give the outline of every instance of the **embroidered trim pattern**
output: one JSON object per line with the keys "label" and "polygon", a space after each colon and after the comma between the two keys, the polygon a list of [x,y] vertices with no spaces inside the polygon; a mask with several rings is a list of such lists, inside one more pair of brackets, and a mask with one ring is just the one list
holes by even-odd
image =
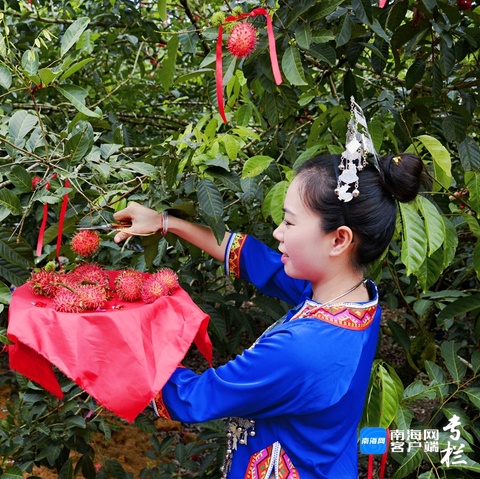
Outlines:
{"label": "embroidered trim pattern", "polygon": [[354,330],[364,330],[368,328],[374,319],[377,308],[377,303],[373,304],[368,304],[364,307],[350,307],[346,304],[342,304],[327,306],[321,305],[307,301],[304,306],[291,320],[310,317],[347,329]]}
{"label": "embroidered trim pattern", "polygon": [[245,477],[245,479],[269,479],[273,472],[275,479],[300,479],[300,475],[292,463],[290,459],[278,441],[274,443],[274,444],[251,456]]}
{"label": "embroidered trim pattern", "polygon": [[161,418],[171,420],[171,418],[163,400],[162,390],[157,395],[152,402],[156,415]]}
{"label": "embroidered trim pattern", "polygon": [[237,278],[240,276],[240,265],[241,251],[244,245],[248,235],[245,234],[233,233],[232,236],[227,253],[227,257],[228,267],[227,273],[230,277]]}

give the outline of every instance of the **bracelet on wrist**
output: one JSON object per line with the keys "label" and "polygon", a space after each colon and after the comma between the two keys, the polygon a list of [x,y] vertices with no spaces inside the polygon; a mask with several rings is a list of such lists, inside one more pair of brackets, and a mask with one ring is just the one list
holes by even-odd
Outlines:
{"label": "bracelet on wrist", "polygon": [[163,236],[167,236],[166,235],[168,232],[168,224],[169,220],[168,211],[164,210],[162,213],[162,226],[160,231]]}

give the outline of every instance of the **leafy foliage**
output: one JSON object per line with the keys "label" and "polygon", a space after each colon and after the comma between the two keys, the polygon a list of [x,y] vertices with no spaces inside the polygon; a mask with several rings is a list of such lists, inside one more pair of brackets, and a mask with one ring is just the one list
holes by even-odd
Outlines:
{"label": "leafy foliage", "polygon": [[[245,60],[237,61],[224,50],[222,67],[228,124],[223,123],[218,113],[215,89],[215,52],[218,28],[210,22],[214,13],[238,6],[245,13],[258,6],[255,2],[179,0],[151,2],[120,0],[51,3],[5,0],[0,10],[0,176],[0,340],[5,343],[10,289],[25,283],[30,269],[57,258],[57,236],[60,256],[66,263],[76,260],[67,243],[77,224],[105,223],[131,199],[209,225],[220,239],[227,228],[250,233],[270,244],[272,228],[281,221],[283,199],[294,168],[316,153],[341,153],[346,131],[348,99],[353,94],[366,113],[378,152],[415,151],[423,160],[431,182],[421,199],[401,207],[395,237],[382,262],[371,268],[390,309],[399,312],[383,329],[403,351],[409,371],[396,371],[380,356],[373,370],[365,422],[407,428],[413,424],[412,401],[425,397],[437,404],[428,424],[441,425],[453,411],[462,411],[463,437],[470,447],[468,466],[455,468],[456,477],[469,477],[478,466],[478,370],[480,251],[479,47],[480,43],[480,8],[453,0],[391,1],[384,8],[359,0],[265,0],[261,5],[270,10],[283,82],[275,85],[264,17],[249,18],[259,32],[257,50]],[[136,239],[121,247],[106,236],[97,261],[112,268],[128,266],[147,271],[164,264],[177,270],[184,287],[211,316],[211,332],[219,357],[232,357],[244,342],[285,311],[286,306],[261,296],[243,282],[226,280],[217,264],[174,236]],[[61,448],[23,439],[27,442],[16,453],[21,460],[5,477],[20,477],[39,443],[44,462],[53,468],[66,447],[75,450],[73,443],[52,441]],[[398,458],[396,477],[417,477],[429,464],[420,452]],[[69,477],[80,472],[89,478],[89,448],[79,466],[68,459],[59,475]],[[46,437],[54,433],[47,425],[50,418],[39,415],[34,427]],[[36,256],[38,235],[44,220],[46,225],[41,254]],[[426,473],[449,478],[452,471],[431,467]],[[59,227],[60,213],[66,194],[69,202],[64,223]],[[111,464],[98,477],[117,477],[116,466]],[[85,429],[77,425],[68,433],[85,438]],[[10,414],[24,418],[26,402]],[[75,414],[59,420],[75,422]],[[22,394],[31,389],[20,381]]]}

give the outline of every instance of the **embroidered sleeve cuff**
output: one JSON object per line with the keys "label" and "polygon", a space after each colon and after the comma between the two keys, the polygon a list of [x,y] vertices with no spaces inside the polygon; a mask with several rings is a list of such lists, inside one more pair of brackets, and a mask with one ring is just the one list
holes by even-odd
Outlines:
{"label": "embroidered sleeve cuff", "polygon": [[241,252],[246,240],[248,236],[244,234],[232,233],[230,236],[226,249],[225,254],[225,259],[224,263],[225,267],[225,275],[235,278],[240,278],[240,268]]}
{"label": "embroidered sleeve cuff", "polygon": [[163,400],[162,390],[157,395],[152,402],[155,412],[156,415],[161,418],[171,420],[171,417],[167,409]]}

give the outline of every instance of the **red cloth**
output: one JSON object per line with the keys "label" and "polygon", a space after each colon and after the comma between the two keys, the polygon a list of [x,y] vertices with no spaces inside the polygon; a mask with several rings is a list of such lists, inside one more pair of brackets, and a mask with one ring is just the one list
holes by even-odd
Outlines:
{"label": "red cloth", "polygon": [[[14,291],[9,311],[8,337],[16,344],[9,346],[10,367],[31,379],[59,398],[63,395],[53,369],[54,365],[106,408],[130,422],[145,408],[161,389],[182,360],[193,342],[211,364],[212,347],[207,331],[209,316],[198,307],[181,287],[172,295],[158,299],[149,305],[141,301],[131,303],[120,301],[116,296],[108,302],[104,311],[91,311],[79,314],[56,312],[51,306],[53,300],[33,295],[29,285],[23,285]],[[109,272],[111,284],[118,273]]]}

